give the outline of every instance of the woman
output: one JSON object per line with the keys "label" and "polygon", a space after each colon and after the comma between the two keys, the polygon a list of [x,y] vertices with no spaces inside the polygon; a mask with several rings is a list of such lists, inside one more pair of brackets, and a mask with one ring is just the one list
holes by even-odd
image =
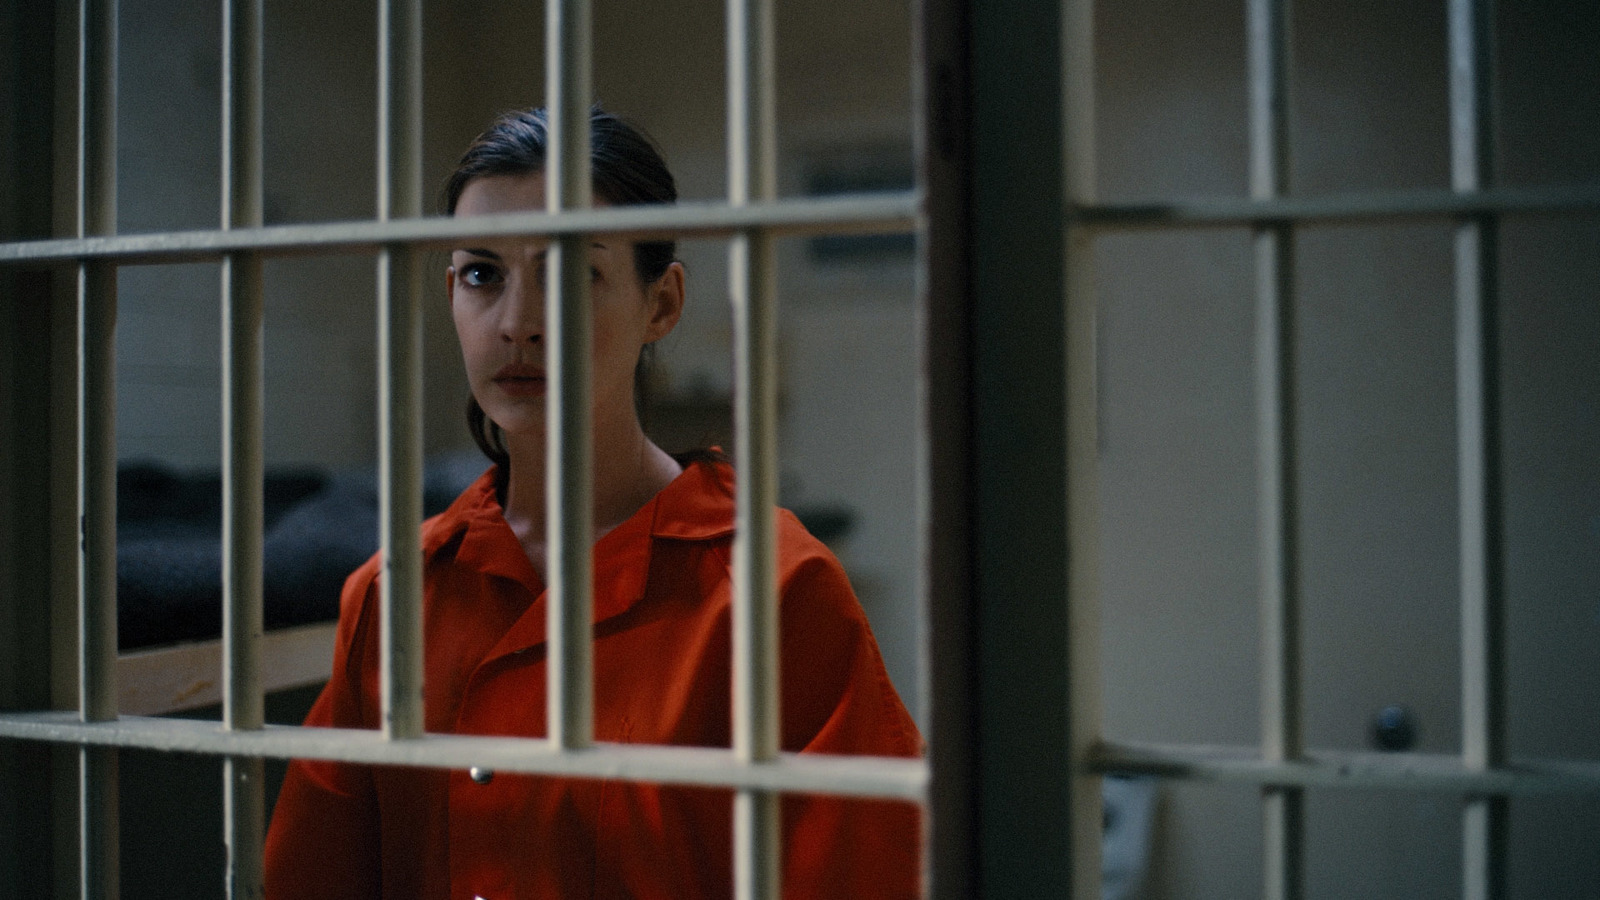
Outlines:
{"label": "woman", "polygon": [[[277,803],[267,844],[267,896],[274,898],[721,898],[731,896],[731,796],[727,791],[489,773],[293,762]],[[684,273],[673,244],[598,235],[589,245],[593,315],[595,738],[602,742],[730,746],[730,578],[733,502],[731,468],[711,451],[676,460],[647,439],[637,418],[635,376],[647,348],[674,328],[684,303]],[[495,464],[448,509],[423,526],[426,726],[428,731],[537,737],[545,735],[545,418],[544,239],[483,239],[451,253],[447,290],[472,392],[468,420],[475,440]],[[787,512],[778,513],[783,748],[787,751],[912,756],[921,740],[888,679],[864,616],[836,559]],[[784,797],[784,876],[786,897],[903,897],[916,895],[919,833],[915,808],[890,802]],[[545,114],[533,109],[503,116],[469,148],[447,187],[447,212],[462,217],[544,207]],[[374,728],[379,724],[376,558],[353,574],[344,587],[333,675],[305,722],[309,725]],[[652,145],[629,125],[597,109],[591,117],[594,193],[598,204],[672,203],[677,197],[672,177]]]}

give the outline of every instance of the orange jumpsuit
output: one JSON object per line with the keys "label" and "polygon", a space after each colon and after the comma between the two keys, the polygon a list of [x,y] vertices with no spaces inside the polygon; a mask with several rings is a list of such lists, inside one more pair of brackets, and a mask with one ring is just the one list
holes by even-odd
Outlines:
{"label": "orange jumpsuit", "polygon": [[[266,893],[273,900],[317,898],[724,898],[732,896],[731,791],[501,774],[480,785],[462,771],[295,761],[279,794],[266,847]],[[696,463],[594,547],[594,737],[603,742],[730,747],[732,472],[725,464]],[[491,471],[423,528],[426,727],[428,731],[539,737],[546,733],[546,594],[495,499]],[[922,741],[890,682],[866,620],[835,557],[784,510],[778,526],[783,749],[790,751],[915,757]],[[917,808],[900,802],[786,795],[783,802],[785,896],[791,898],[913,897],[917,892],[920,834]],[[305,721],[310,725],[376,729],[380,715],[377,559],[355,571],[344,587],[332,677]]]}

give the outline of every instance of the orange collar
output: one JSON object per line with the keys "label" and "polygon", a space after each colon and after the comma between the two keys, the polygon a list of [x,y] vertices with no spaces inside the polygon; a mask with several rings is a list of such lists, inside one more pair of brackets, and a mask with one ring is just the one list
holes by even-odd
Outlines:
{"label": "orange collar", "polygon": [[[725,463],[695,462],[641,508],[597,542],[592,552],[595,566],[595,622],[618,615],[642,598],[647,581],[654,539],[704,541],[723,539],[734,532],[734,504],[733,469]],[[456,542],[455,562],[491,576],[509,579],[524,586],[534,598],[543,598],[546,589],[506,520],[494,493],[494,468],[489,469],[446,510],[426,523],[423,530],[424,568],[432,565],[442,549]],[[536,632],[518,635],[523,646],[543,641],[543,615],[538,615]]]}

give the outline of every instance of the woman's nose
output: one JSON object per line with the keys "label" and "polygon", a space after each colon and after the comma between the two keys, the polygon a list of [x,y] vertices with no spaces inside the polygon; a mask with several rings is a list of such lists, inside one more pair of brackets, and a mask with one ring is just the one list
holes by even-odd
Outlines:
{"label": "woman's nose", "polygon": [[501,340],[515,344],[537,340],[542,334],[544,326],[544,286],[540,277],[514,274],[508,278],[501,308]]}

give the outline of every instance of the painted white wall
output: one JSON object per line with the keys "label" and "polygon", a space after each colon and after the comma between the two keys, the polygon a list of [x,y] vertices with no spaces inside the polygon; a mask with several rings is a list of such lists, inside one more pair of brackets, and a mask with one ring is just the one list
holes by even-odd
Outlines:
{"label": "painted white wall", "polygon": [[[371,217],[373,207],[373,77],[375,53],[368,9],[342,4],[324,8],[274,6],[266,17],[265,216],[269,224]],[[121,13],[119,229],[126,232],[215,227],[220,219],[220,8],[215,2],[130,4]],[[373,265],[369,258],[310,257],[268,261],[265,272],[265,452],[269,465],[311,463],[339,466],[370,464],[375,454]],[[124,268],[119,275],[118,457],[154,459],[185,467],[216,467],[220,459],[220,351],[219,266],[209,264]]]}

